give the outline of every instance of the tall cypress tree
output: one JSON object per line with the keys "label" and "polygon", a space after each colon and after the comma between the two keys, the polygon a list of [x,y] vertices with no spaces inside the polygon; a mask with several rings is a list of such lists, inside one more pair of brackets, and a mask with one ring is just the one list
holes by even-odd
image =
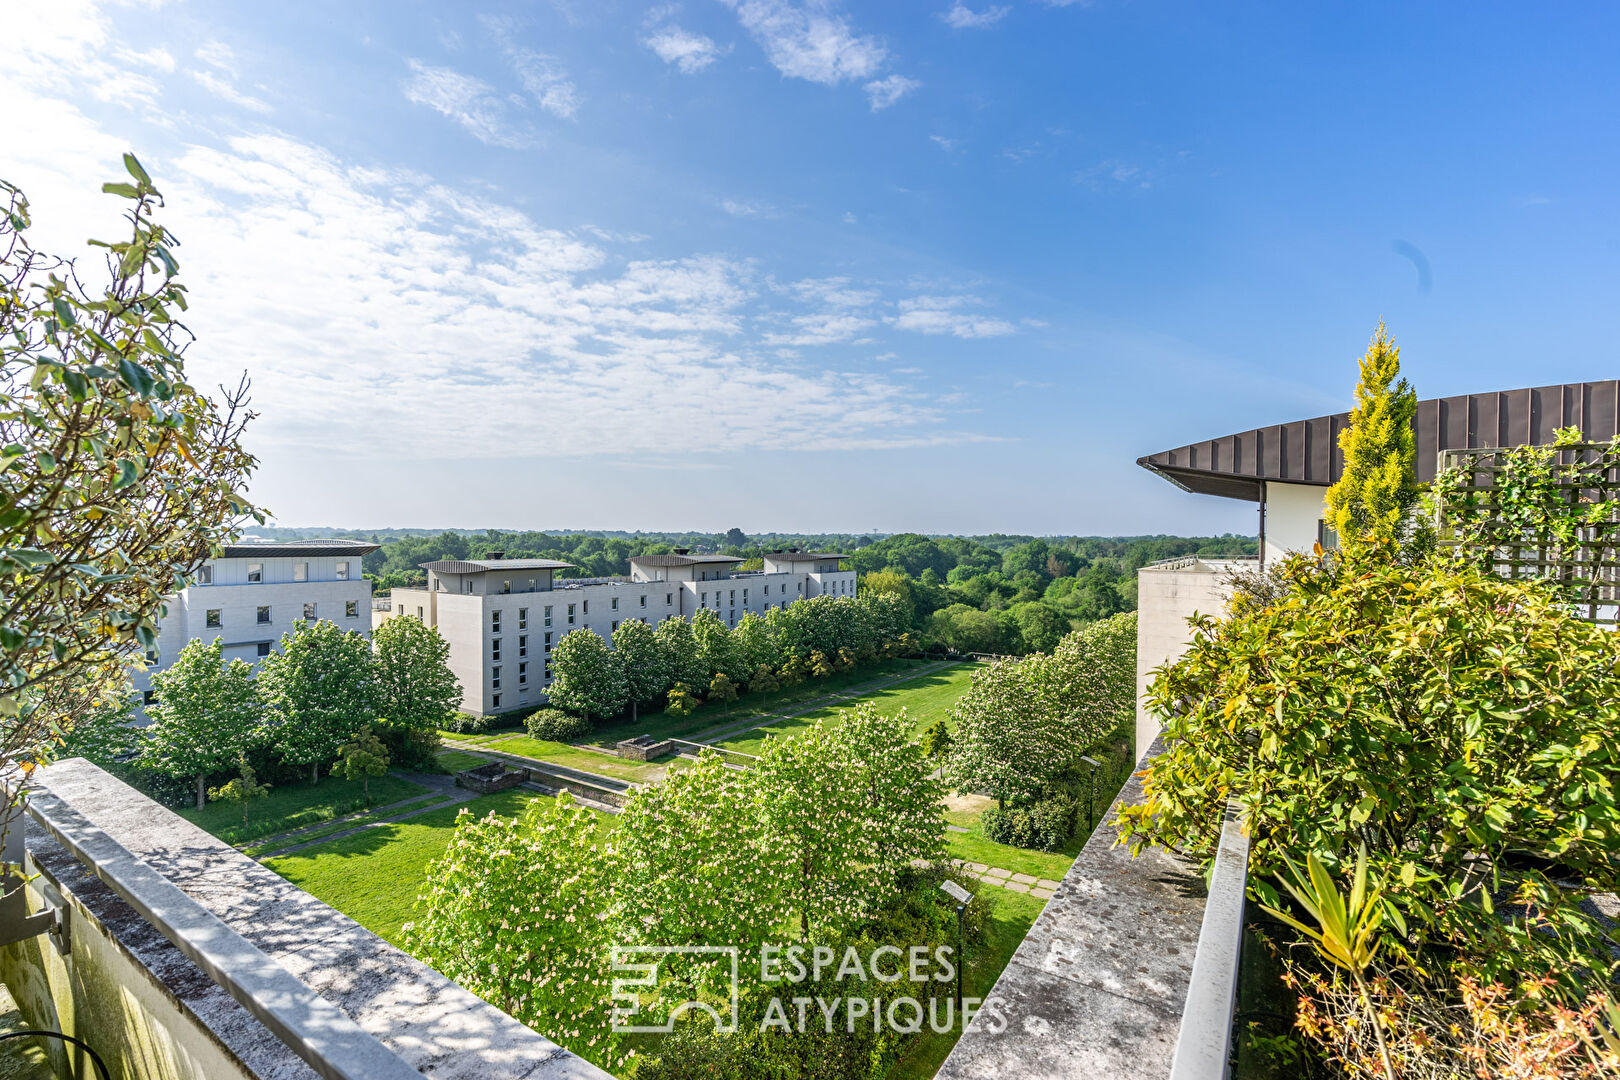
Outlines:
{"label": "tall cypress tree", "polygon": [[1414,467],[1416,449],[1412,422],[1416,407],[1416,392],[1400,374],[1399,353],[1381,321],[1360,365],[1355,407],[1350,414],[1349,426],[1338,436],[1345,467],[1339,481],[1326,494],[1326,524],[1336,532],[1342,548],[1348,551],[1384,550],[1393,555],[1411,531],[1411,512],[1419,496]]}

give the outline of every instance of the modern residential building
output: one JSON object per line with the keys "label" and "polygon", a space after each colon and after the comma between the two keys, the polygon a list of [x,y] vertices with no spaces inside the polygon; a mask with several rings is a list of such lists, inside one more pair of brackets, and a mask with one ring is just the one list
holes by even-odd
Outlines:
{"label": "modern residential building", "polygon": [[258,662],[278,647],[281,636],[307,620],[325,619],[368,636],[372,626],[371,584],[362,577],[362,556],[378,549],[378,545],[354,540],[324,539],[267,543],[239,543],[226,547],[221,556],[203,563],[188,586],[167,602],[167,611],[160,623],[156,649],[147,654],[147,666],[132,673],[135,686],[145,702],[150,700],[150,675],[170,666],[188,641],[222,639],[225,658]]}
{"label": "modern residential building", "polygon": [[437,628],[450,645],[450,666],[463,688],[463,710],[474,715],[489,715],[542,705],[551,676],[549,662],[552,650],[566,632],[588,628],[608,640],[621,622],[631,618],[653,625],[675,615],[690,617],[707,608],[732,628],[749,612],[760,615],[803,598],[818,596],[853,597],[856,591],[856,572],[839,569],[841,553],[784,551],[765,554],[761,571],[737,571],[738,557],[677,551],[671,554],[632,557],[629,577],[582,579],[557,578],[556,573],[572,564],[544,559],[506,559],[503,552],[492,552],[484,559],[438,561],[421,564],[429,577],[425,587],[392,589],[389,608],[378,618],[412,617]]}
{"label": "modern residential building", "polygon": [[[1260,566],[1290,552],[1310,552],[1318,542],[1330,550],[1336,541],[1324,524],[1325,489],[1341,477],[1344,462],[1338,439],[1350,420],[1346,412],[1232,434],[1141,457],[1138,464],[1192,493],[1254,502],[1259,510]],[[1433,480],[1445,450],[1551,444],[1557,429],[1578,426],[1589,441],[1606,441],[1620,433],[1620,379],[1461,395],[1420,401],[1413,420],[1417,449],[1415,467],[1419,483]],[[1219,613],[1230,594],[1230,573],[1242,564],[1233,561],[1188,558],[1143,568],[1138,575],[1138,667],[1140,692],[1151,670],[1180,656],[1191,639],[1186,619],[1195,612]],[[1137,751],[1140,757],[1158,730],[1158,723],[1138,704]]]}

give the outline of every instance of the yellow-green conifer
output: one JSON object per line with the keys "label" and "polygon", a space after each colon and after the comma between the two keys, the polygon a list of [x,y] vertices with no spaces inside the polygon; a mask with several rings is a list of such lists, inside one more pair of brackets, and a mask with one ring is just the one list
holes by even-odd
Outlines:
{"label": "yellow-green conifer", "polygon": [[1400,374],[1399,353],[1381,321],[1361,362],[1355,408],[1351,411],[1349,426],[1339,434],[1339,444],[1345,458],[1341,478],[1326,494],[1325,522],[1336,534],[1345,550],[1386,550],[1393,555],[1411,529],[1411,511],[1419,497],[1414,468],[1416,450],[1412,421],[1416,407],[1416,393]]}

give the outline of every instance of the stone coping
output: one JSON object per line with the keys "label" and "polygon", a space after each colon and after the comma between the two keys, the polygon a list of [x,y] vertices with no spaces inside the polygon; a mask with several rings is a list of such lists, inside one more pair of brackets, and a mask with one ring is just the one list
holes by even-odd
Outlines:
{"label": "stone coping", "polygon": [[[340,1010],[426,1077],[443,1080],[610,1080],[610,1075],[574,1055],[460,987],[268,869],[83,759],[68,759],[35,772],[34,785],[48,790]],[[30,822],[27,843],[33,862],[88,905],[94,901],[100,919],[132,954],[257,1075],[268,1078],[311,1075],[307,1066],[122,901]]]}
{"label": "stone coping", "polygon": [[[1031,1080],[1083,1077],[1087,1080],[1138,1080],[1169,1075],[1204,914],[1206,890],[1198,865],[1151,847],[1135,859],[1117,841],[1111,812],[1094,832],[997,981],[980,1012],[937,1073],[936,1080],[978,1080],[985,1077]],[[1141,778],[1133,774],[1114,803],[1114,808],[1142,800]],[[1138,771],[1163,748],[1157,740],[1138,765]],[[990,1030],[997,1014],[1007,1021],[999,1033]]]}

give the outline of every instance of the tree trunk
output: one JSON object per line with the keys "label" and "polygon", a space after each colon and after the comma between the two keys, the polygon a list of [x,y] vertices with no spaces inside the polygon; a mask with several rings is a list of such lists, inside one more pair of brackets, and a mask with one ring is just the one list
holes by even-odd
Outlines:
{"label": "tree trunk", "polygon": [[369,794],[369,773],[362,775],[363,787],[363,797],[366,805],[370,806],[371,802]]}
{"label": "tree trunk", "polygon": [[318,784],[319,774],[319,766],[318,762],[311,762],[311,781],[312,785]]}
{"label": "tree trunk", "polygon": [[205,794],[206,790],[205,786],[206,774],[199,774],[197,777],[196,790],[196,807],[199,811],[205,808]]}
{"label": "tree trunk", "polygon": [[632,709],[632,727],[638,722],[638,702],[632,699],[631,703]]}

